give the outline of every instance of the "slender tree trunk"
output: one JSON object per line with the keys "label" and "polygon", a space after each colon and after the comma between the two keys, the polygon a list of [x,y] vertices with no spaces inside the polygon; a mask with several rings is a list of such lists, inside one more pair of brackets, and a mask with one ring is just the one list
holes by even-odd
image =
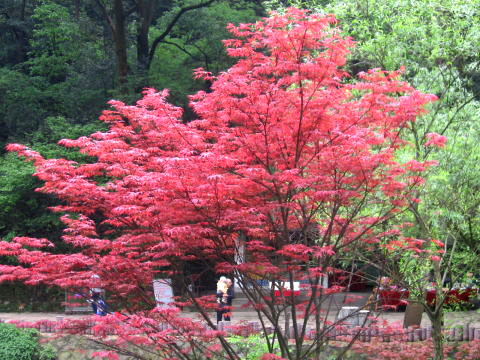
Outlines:
{"label": "slender tree trunk", "polygon": [[25,61],[27,57],[28,41],[27,35],[24,31],[20,30],[16,31],[14,29],[14,33],[17,40],[16,51],[15,50],[16,57],[16,61],[17,63],[21,63]]}
{"label": "slender tree trunk", "polygon": [[75,19],[78,21],[80,17],[80,10],[81,0],[75,0]]}
{"label": "slender tree trunk", "polygon": [[138,9],[138,13],[140,20],[137,27],[137,71],[141,77],[145,77],[147,75],[149,58],[149,30],[151,23],[152,19],[153,7],[153,0],[138,0],[137,5]]}
{"label": "slender tree trunk", "polygon": [[[17,41],[15,52],[16,56],[16,64],[21,63],[25,61],[27,52],[28,42],[28,37],[23,28],[24,27],[17,24],[18,20],[23,24],[25,21],[26,4],[26,0],[23,0],[21,6],[20,11],[20,15],[17,21],[10,25],[6,26],[12,33],[15,37]],[[7,10],[2,14],[10,21],[11,17]]]}
{"label": "slender tree trunk", "polygon": [[114,30],[113,34],[115,45],[116,60],[118,81],[121,93],[126,93],[128,89],[127,88],[128,63],[127,54],[126,36],[125,29],[125,20],[123,4],[122,0],[114,0],[113,10],[114,12],[115,32]]}
{"label": "slender tree trunk", "polygon": [[443,311],[438,312],[440,313],[435,312],[432,321],[432,333],[434,349],[434,360],[444,360],[443,351],[443,344],[444,340],[442,332],[443,318]]}
{"label": "slender tree trunk", "polygon": [[442,332],[443,320],[443,297],[446,295],[443,295],[443,284],[439,262],[435,261],[433,264],[435,280],[435,287],[436,291],[435,302],[435,310],[432,314],[431,318],[433,330],[432,332],[434,348],[434,360],[443,360],[443,336]]}
{"label": "slender tree trunk", "polygon": [[22,22],[25,21],[25,17],[26,7],[27,0],[23,0],[22,2],[20,14],[20,19]]}

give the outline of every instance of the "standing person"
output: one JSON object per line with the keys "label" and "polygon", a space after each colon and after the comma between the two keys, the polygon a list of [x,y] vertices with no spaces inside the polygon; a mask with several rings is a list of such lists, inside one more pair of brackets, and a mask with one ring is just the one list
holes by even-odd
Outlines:
{"label": "standing person", "polygon": [[227,290],[224,296],[226,307],[224,310],[223,316],[225,321],[230,321],[231,319],[232,302],[234,297],[234,291],[233,284],[232,280],[227,278],[226,280]]}
{"label": "standing person", "polygon": [[217,288],[216,297],[218,305],[217,312],[216,310],[217,316],[217,324],[219,323],[218,322],[222,321],[223,315],[226,311],[225,307],[227,303],[227,290],[228,292],[227,278],[222,276],[217,283]]}
{"label": "standing person", "polygon": [[[91,288],[90,291],[90,300],[92,308],[94,314],[98,315],[103,316],[107,315],[107,306],[102,296],[104,290],[100,288]],[[95,274],[91,277],[99,281],[100,277]]]}

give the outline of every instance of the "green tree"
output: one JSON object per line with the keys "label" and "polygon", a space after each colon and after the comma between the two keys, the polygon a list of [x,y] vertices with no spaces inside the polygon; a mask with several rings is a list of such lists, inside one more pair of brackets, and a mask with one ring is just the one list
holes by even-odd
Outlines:
{"label": "green tree", "polygon": [[[0,158],[0,237],[7,241],[15,236],[48,236],[58,240],[62,234],[63,226],[57,215],[49,211],[48,207],[57,204],[56,200],[47,195],[33,191],[40,186],[41,182],[32,176],[34,169],[32,165],[10,154],[7,154]],[[48,158],[54,158],[61,156],[79,162],[85,162],[89,161],[88,157],[76,151],[61,147],[55,144],[62,138],[77,138],[91,133],[103,128],[103,124],[95,122],[85,125],[74,124],[62,117],[49,117],[37,130],[29,136],[31,146]]]}
{"label": "green tree", "polygon": [[31,21],[30,16],[33,1],[21,0],[23,1],[9,0],[5,0],[0,3],[0,44],[3,44],[0,48],[0,65],[6,65],[11,66],[26,61],[28,49],[28,40],[31,34]]}
{"label": "green tree", "polygon": [[31,41],[31,50],[29,53],[30,59],[28,62],[31,74],[35,76],[43,76],[51,83],[64,82],[68,74],[69,67],[78,55],[78,35],[80,31],[78,24],[74,22],[66,7],[60,5],[48,0],[44,0],[40,5],[35,8],[32,18],[35,24]]}
{"label": "green tree", "polygon": [[[214,6],[221,4],[217,10],[228,10],[227,14],[232,14],[232,9],[249,14],[253,7],[257,16],[263,14],[263,8],[258,0],[243,0],[239,2],[233,2],[229,0],[188,0],[166,1],[140,0],[131,1],[123,0],[116,0],[110,3],[102,0],[95,0],[96,7],[110,31],[115,51],[117,80],[119,92],[125,96],[133,89],[138,91],[146,86],[151,86],[150,76],[155,72],[150,70],[157,56],[163,57],[158,50],[163,49],[162,44],[169,43],[172,37],[180,39],[180,45],[191,41],[191,35],[195,33],[205,40],[211,38],[215,39],[219,38],[215,32],[205,32],[204,22],[208,21],[211,25],[209,31],[220,24],[220,33],[224,34],[224,28],[231,19],[225,22],[225,17],[210,11],[204,12]],[[181,25],[188,16],[189,25],[187,29]],[[251,16],[242,16],[246,20],[251,20]]]}
{"label": "green tree", "polygon": [[[57,245],[53,250],[57,253],[69,253],[75,250],[71,246],[67,246],[61,241],[64,225],[59,219],[60,214],[52,213],[49,207],[58,205],[58,200],[48,195],[34,191],[43,184],[33,176],[34,169],[32,165],[10,154],[0,157],[0,241],[10,241],[14,236],[41,237],[48,237]],[[54,158],[61,156],[79,162],[88,162],[90,159],[76,151],[55,145],[57,141],[63,138],[77,138],[105,128],[101,123],[95,122],[85,125],[75,124],[62,117],[48,117],[39,128],[29,136],[31,146],[48,158]],[[3,284],[0,289],[0,307],[6,310],[18,311],[18,307],[31,310],[57,310],[63,295],[58,289],[39,286],[29,288],[19,282],[10,284]],[[12,258],[2,258],[1,263],[12,263]]]}
{"label": "green tree", "polygon": [[[478,161],[480,150],[474,139],[478,139],[479,107],[480,45],[478,41],[480,34],[480,1],[452,0],[363,0],[301,1],[293,0],[287,5],[299,5],[315,11],[332,13],[337,17],[344,32],[355,39],[357,45],[351,54],[348,65],[354,75],[375,67],[393,70],[405,67],[403,77],[417,89],[435,93],[439,99],[432,107],[430,113],[404,129],[414,145],[411,149],[396,156],[409,158],[413,155],[418,161],[435,160],[439,162],[438,166],[431,170],[425,187],[417,195],[421,202],[411,204],[409,213],[404,214],[406,219],[410,218],[415,226],[407,232],[414,237],[426,239],[436,238],[446,242],[446,253],[439,262],[425,263],[408,255],[410,267],[416,269],[423,266],[423,272],[433,271],[438,294],[444,286],[450,285],[470,268],[478,268],[478,256],[472,256],[478,247],[480,195],[477,190],[479,174]],[[411,286],[414,281],[421,287],[426,280],[424,274],[418,278],[398,268],[398,257],[393,256],[385,261],[391,261],[391,271],[399,276],[398,280]],[[438,306],[428,313],[437,331],[435,359],[443,358],[441,347],[442,338],[439,329],[442,323],[443,307]],[[448,137],[451,144],[444,150],[434,150],[426,145],[431,131]],[[267,3],[270,8],[282,10],[286,2],[273,0]],[[390,269],[383,264],[385,271]]]}
{"label": "green tree", "polygon": [[[227,23],[242,23],[255,21],[258,9],[256,5],[248,2],[242,2],[236,6],[229,2],[223,1],[184,15],[178,22],[175,28],[170,35],[160,42],[157,53],[151,65],[150,84],[156,88],[168,88],[170,92],[170,98],[173,103],[181,105],[188,111],[188,100],[187,95],[191,94],[200,89],[208,90],[210,85],[208,81],[194,80],[192,69],[202,67],[207,71],[217,74],[232,65],[232,59],[226,55],[222,40],[232,36],[226,29]],[[172,10],[171,14],[167,14],[165,24],[173,16],[176,10]],[[159,34],[161,30],[153,28],[152,36]],[[166,26],[161,24],[160,28]],[[193,115],[189,112],[187,116]]]}
{"label": "green tree", "polygon": [[23,138],[25,134],[34,131],[48,114],[48,108],[49,98],[44,91],[48,85],[43,79],[36,77],[30,77],[20,71],[12,70],[5,68],[0,68],[0,144],[2,154],[3,149],[7,141]]}

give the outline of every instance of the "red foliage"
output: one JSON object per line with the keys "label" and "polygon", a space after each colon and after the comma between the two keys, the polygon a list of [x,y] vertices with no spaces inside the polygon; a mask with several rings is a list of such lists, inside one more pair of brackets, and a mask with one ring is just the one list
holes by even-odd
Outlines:
{"label": "red foliage", "polygon": [[[0,255],[18,256],[21,266],[1,266],[0,281],[17,279],[33,284],[41,282],[66,288],[102,287],[113,294],[110,300],[120,303],[127,324],[120,338],[181,352],[172,345],[174,340],[193,346],[194,338],[204,337],[208,341],[222,334],[201,330],[195,321],[169,314],[162,319],[176,327],[158,331],[159,311],[135,313],[142,308],[154,305],[150,288],[154,276],[172,276],[182,271],[184,262],[194,260],[204,261],[230,272],[240,286],[246,286],[254,275],[275,282],[287,279],[303,279],[309,282],[310,295],[302,308],[302,320],[319,313],[320,302],[314,299],[324,295],[318,284],[322,272],[332,265],[338,251],[360,246],[374,246],[385,233],[375,226],[392,217],[411,201],[412,189],[423,181],[420,175],[431,163],[399,163],[395,156],[396,151],[407,144],[400,136],[404,128],[419,115],[436,96],[421,93],[399,79],[399,72],[386,72],[376,69],[359,75],[359,81],[352,81],[342,67],[353,41],[341,36],[333,18],[291,9],[284,15],[275,14],[254,24],[229,27],[237,39],[225,41],[229,55],[240,58],[236,65],[216,77],[197,69],[196,76],[213,81],[210,93],[200,92],[190,98],[198,119],[187,124],[181,121],[182,110],[167,103],[168,91],[145,90],[143,98],[133,106],[111,100],[112,110],[105,111],[100,118],[111,126],[108,131],[73,140],[61,140],[60,145],[77,148],[98,160],[92,164],[80,164],[62,159],[45,159],[19,144],[7,147],[35,163],[36,176],[45,183],[38,191],[55,195],[63,202],[53,210],[68,214],[61,218],[67,226],[63,240],[75,246],[75,254],[50,254],[48,240],[19,238],[10,243],[0,243]],[[249,255],[246,262],[239,265],[234,261],[235,243],[239,233],[245,236]],[[255,288],[256,302],[271,302],[271,293]],[[213,304],[192,298],[190,303],[202,309]],[[264,306],[261,310],[270,315],[285,308]],[[419,243],[401,240],[410,249]],[[282,336],[278,322],[273,331]],[[441,143],[439,138],[430,137],[431,142]]]}
{"label": "red foliage", "polygon": [[[428,340],[421,342],[411,342],[393,341],[389,343],[374,341],[370,343],[360,343],[354,344],[353,348],[356,353],[367,355],[369,359],[402,360],[424,360],[431,359],[434,352],[432,340]],[[468,360],[474,360],[480,358],[480,341],[474,340],[465,342],[449,343],[444,344],[443,352],[445,359]]]}
{"label": "red foliage", "polygon": [[[412,359],[424,360],[431,359],[434,352],[433,348],[433,344],[431,340],[420,342],[393,341],[390,343],[381,342],[363,343],[358,343],[353,346],[354,351],[363,354],[369,355],[368,359],[401,360],[414,360]],[[452,345],[444,345],[444,354],[445,358],[452,349]]]}

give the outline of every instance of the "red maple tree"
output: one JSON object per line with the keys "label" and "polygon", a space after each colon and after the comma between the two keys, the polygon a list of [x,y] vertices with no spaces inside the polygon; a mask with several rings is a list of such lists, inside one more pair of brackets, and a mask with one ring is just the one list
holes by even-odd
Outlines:
{"label": "red maple tree", "polygon": [[[335,325],[323,310],[327,299],[342,288],[323,289],[321,277],[336,268],[338,259],[354,247],[368,251],[400,236],[400,230],[377,227],[391,219],[411,201],[412,189],[423,181],[420,175],[431,163],[399,162],[395,154],[406,145],[401,132],[436,97],[421,93],[399,79],[399,73],[372,70],[353,79],[343,70],[352,40],[342,37],[333,17],[291,9],[284,15],[274,14],[256,23],[229,27],[236,39],[225,41],[229,55],[240,58],[235,66],[217,76],[198,70],[196,76],[212,81],[211,92],[200,92],[190,98],[198,119],[186,124],[181,120],[182,110],[167,103],[168,91],[145,90],[143,98],[133,106],[111,100],[112,109],[100,116],[111,129],[74,140],[61,140],[61,146],[76,148],[97,160],[83,165],[62,159],[47,159],[21,145],[8,145],[8,150],[15,151],[36,165],[36,176],[45,183],[38,191],[55,195],[63,204],[55,208],[67,226],[63,239],[77,250],[71,254],[53,254],[48,251],[53,244],[46,239],[22,238],[0,243],[0,255],[17,256],[19,266],[0,265],[0,281],[21,280],[29,284],[43,283],[69,289],[104,287],[118,312],[98,321],[99,329],[116,328],[118,342],[110,345],[122,348],[122,340],[144,346],[161,358],[198,358],[198,354],[215,354],[234,359],[242,358],[222,331],[217,331],[208,313],[217,306],[212,296],[195,297],[182,273],[193,260],[214,268],[216,272],[230,275],[251,303],[266,334],[271,326],[275,337],[264,337],[272,354],[277,343],[282,357],[293,359],[319,357]],[[151,289],[153,278],[174,277],[182,296],[176,305],[193,306],[205,323],[184,316],[178,308],[156,309]],[[302,280],[303,296],[297,299],[292,292],[274,296],[276,288]],[[281,318],[290,318],[295,341],[290,346]],[[270,287],[260,286],[258,279],[269,280]],[[417,246],[414,241],[402,246]],[[120,351],[132,352],[132,346]]]}

